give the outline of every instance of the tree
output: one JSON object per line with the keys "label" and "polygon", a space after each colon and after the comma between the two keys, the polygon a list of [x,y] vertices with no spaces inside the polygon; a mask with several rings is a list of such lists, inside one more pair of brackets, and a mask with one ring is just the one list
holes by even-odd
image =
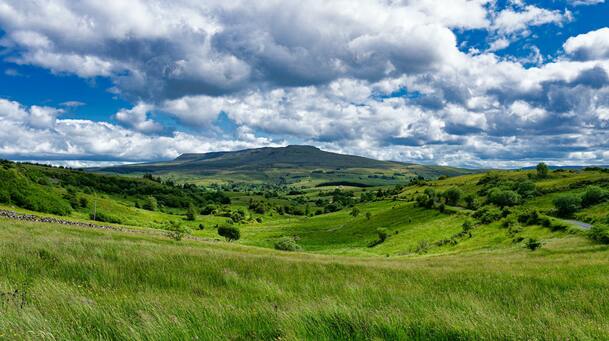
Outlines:
{"label": "tree", "polygon": [[549,171],[548,167],[545,163],[541,162],[543,163],[539,163],[536,167],[537,172],[537,176],[540,178],[546,178],[548,175],[548,171]]}
{"label": "tree", "polygon": [[369,212],[365,212],[367,213],[365,215],[367,220],[370,220],[372,216],[373,215]]}
{"label": "tree", "polygon": [[466,196],[465,195],[464,200],[466,204],[466,208],[471,209],[476,209],[478,205],[476,198],[473,194],[470,194]]}
{"label": "tree", "polygon": [[142,207],[143,208],[150,211],[156,211],[158,208],[158,203],[155,197],[153,196],[148,196],[147,195],[146,200]]}
{"label": "tree", "polygon": [[197,210],[194,204],[190,203],[188,209],[187,208],[186,218],[188,221],[192,221],[196,220],[197,212]]}
{"label": "tree", "polygon": [[226,225],[218,227],[218,234],[223,237],[228,241],[232,241],[239,240],[240,238],[240,231],[237,227],[228,225]]}
{"label": "tree", "polygon": [[581,200],[578,196],[566,194],[556,198],[553,202],[555,207],[556,207],[558,215],[562,217],[566,217],[570,216],[574,213],[580,208],[581,204]]}
{"label": "tree", "polygon": [[377,231],[378,238],[379,244],[383,242],[387,239],[388,235],[388,233],[387,229],[383,228],[378,228]]}
{"label": "tree", "polygon": [[463,193],[460,189],[456,187],[451,187],[453,188],[449,188],[444,194],[445,199],[446,197],[446,203],[453,206],[458,204],[462,197]]}
{"label": "tree", "polygon": [[355,207],[354,206],[350,214],[355,218],[360,214],[360,212],[359,208]]}

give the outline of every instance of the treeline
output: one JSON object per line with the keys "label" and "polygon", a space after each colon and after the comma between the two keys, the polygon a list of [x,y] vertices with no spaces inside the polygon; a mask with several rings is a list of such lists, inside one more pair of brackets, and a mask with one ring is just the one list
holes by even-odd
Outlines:
{"label": "treeline", "polygon": [[[142,178],[136,178],[88,173],[84,171],[43,165],[15,163],[10,161],[2,160],[0,164],[0,202],[11,204],[24,208],[36,211],[64,215],[70,214],[71,210],[86,205],[86,200],[82,198],[82,194],[103,194],[119,196],[134,200],[137,207],[152,208],[157,205],[162,207],[179,208],[188,208],[191,204],[201,207],[210,203],[229,204],[230,200],[222,191],[212,191],[190,184],[179,185],[170,180],[166,181],[146,175]],[[150,206],[151,201],[156,203]]]}

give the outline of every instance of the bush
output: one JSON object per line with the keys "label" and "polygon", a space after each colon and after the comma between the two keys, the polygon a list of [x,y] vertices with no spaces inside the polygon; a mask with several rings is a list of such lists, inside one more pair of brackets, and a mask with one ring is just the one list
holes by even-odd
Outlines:
{"label": "bush", "polygon": [[214,214],[216,210],[216,206],[214,205],[207,205],[201,210],[200,214],[203,215],[210,215]]}
{"label": "bush", "polygon": [[120,218],[112,216],[112,215],[102,212],[96,212],[95,214],[91,213],[90,214],[90,219],[95,221],[102,222],[117,224],[121,224],[122,222]]}
{"label": "bush", "polygon": [[426,240],[420,240],[415,250],[416,253],[421,254],[427,253],[431,246],[431,244]]}
{"label": "bush", "polygon": [[517,187],[517,192],[521,197],[526,198],[531,198],[537,195],[537,191],[535,183],[529,180],[528,180],[521,182]]}
{"label": "bush", "polygon": [[556,198],[553,202],[559,216],[564,217],[569,217],[574,213],[578,211],[581,205],[581,200],[578,196],[566,194]]}
{"label": "bush", "polygon": [[594,241],[604,244],[609,244],[609,228],[597,226],[593,226],[588,233],[588,237]]}
{"label": "bush", "polygon": [[525,246],[532,251],[534,251],[542,246],[542,243],[536,239],[532,238],[530,238],[525,242]]}
{"label": "bush", "polygon": [[461,199],[463,195],[463,193],[460,189],[456,187],[451,187],[453,188],[449,188],[444,194],[445,199],[446,197],[446,203],[453,206],[458,204]]}
{"label": "bush", "polygon": [[360,212],[359,208],[355,207],[354,206],[350,214],[352,216],[355,218],[360,214]]}
{"label": "bush", "polygon": [[372,242],[367,246],[369,247],[373,247],[382,243],[387,239],[389,234],[387,229],[383,228],[379,228],[376,230],[378,237],[378,239]]}
{"label": "bush", "polygon": [[172,221],[167,228],[168,232],[168,236],[176,241],[181,241],[185,235],[190,234],[190,230],[189,229],[178,222]]}
{"label": "bush", "polygon": [[276,242],[274,246],[276,250],[287,251],[297,251],[301,250],[301,248],[296,242],[294,238],[290,237],[282,237]]}
{"label": "bush", "polygon": [[239,240],[240,238],[240,231],[238,227],[227,225],[222,226],[218,227],[218,234],[223,237],[228,241],[232,241]]}
{"label": "bush", "polygon": [[194,221],[196,220],[197,212],[196,207],[191,203],[188,208],[186,214],[186,220],[190,221]]}
{"label": "bush", "polygon": [[502,208],[508,206],[514,206],[520,204],[521,198],[519,194],[513,191],[509,190],[503,190],[495,188],[490,191],[488,195],[488,202],[494,204]]}
{"label": "bush", "polygon": [[486,206],[479,209],[475,212],[474,211],[473,217],[477,219],[483,224],[489,224],[493,222],[497,221],[502,218],[502,211],[495,207]]}
{"label": "bush", "polygon": [[471,194],[468,195],[463,198],[466,204],[466,208],[469,209],[473,210],[478,208],[479,203],[475,196]]}
{"label": "bush", "polygon": [[595,205],[604,201],[607,196],[607,192],[601,188],[597,186],[589,186],[583,194],[581,198],[581,203],[582,207],[589,207]]}
{"label": "bush", "polygon": [[151,196],[147,196],[146,199],[146,200],[142,206],[142,208],[151,211],[156,211],[158,208],[158,203],[155,197]]}

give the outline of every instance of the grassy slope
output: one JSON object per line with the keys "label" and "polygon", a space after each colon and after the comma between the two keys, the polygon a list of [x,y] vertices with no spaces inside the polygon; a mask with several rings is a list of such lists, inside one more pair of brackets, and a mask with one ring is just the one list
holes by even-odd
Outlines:
{"label": "grassy slope", "polygon": [[194,339],[338,339],[406,338],[473,339],[609,339],[609,248],[593,245],[578,236],[552,240],[540,251],[532,253],[519,248],[492,252],[473,252],[449,256],[420,257],[415,259],[334,257],[306,254],[290,254],[223,243],[172,242],[163,238],[0,220],[0,291],[27,290],[26,303],[21,308],[18,300],[4,299],[0,316],[0,339]]}

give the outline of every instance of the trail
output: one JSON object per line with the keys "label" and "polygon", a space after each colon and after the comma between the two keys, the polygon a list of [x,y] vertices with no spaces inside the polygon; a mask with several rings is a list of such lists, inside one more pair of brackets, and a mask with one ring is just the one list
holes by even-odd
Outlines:
{"label": "trail", "polygon": [[592,228],[593,226],[593,225],[583,222],[575,220],[563,220],[563,221],[579,227],[585,230],[588,230]]}

